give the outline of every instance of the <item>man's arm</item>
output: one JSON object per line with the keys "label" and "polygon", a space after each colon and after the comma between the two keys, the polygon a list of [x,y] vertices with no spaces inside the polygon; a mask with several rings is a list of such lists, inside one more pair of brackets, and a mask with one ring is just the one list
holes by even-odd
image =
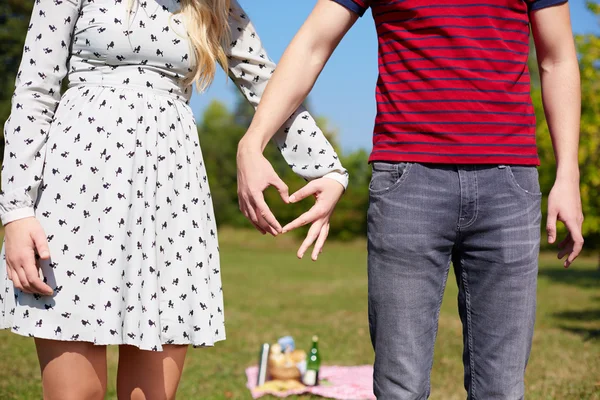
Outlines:
{"label": "man's arm", "polygon": [[559,245],[559,258],[569,255],[564,265],[568,267],[579,254],[583,245],[582,229],[583,217],[580,200],[578,154],[581,102],[579,67],[571,27],[568,3],[531,11],[530,17],[540,71],[544,109],[553,144],[557,167],[556,181],[549,196],[547,230],[549,243],[556,242],[556,220],[562,221],[570,233]]}
{"label": "man's arm", "polygon": [[[264,189],[270,184],[268,176],[256,165],[266,165],[262,153],[266,145],[276,132],[301,104],[308,94],[329,58],[345,34],[358,18],[358,14],[332,0],[319,0],[314,9],[285,52],[266,88],[248,131],[239,144],[237,157],[238,169],[238,194],[240,198],[240,208],[247,209],[258,203],[252,198],[260,198]],[[283,233],[300,226],[312,223],[308,235],[298,251],[298,257],[302,258],[306,250],[317,240],[311,257],[315,261],[323,246],[329,230],[329,219],[336,204],[343,192],[343,187],[331,179],[318,179],[311,182],[289,198],[292,203],[314,194],[317,199],[315,206],[294,221],[283,228]],[[258,217],[270,216],[268,210],[263,206],[255,211]]]}
{"label": "man's arm", "polygon": [[343,37],[357,19],[358,15],[337,3],[331,0],[319,0],[314,9],[294,38],[284,53],[276,69],[267,86],[252,122],[241,144],[240,149],[263,150],[271,138],[287,119],[302,103],[310,92],[322,70],[333,52]]}
{"label": "man's arm", "polygon": [[[295,173],[309,182],[324,177],[338,182],[342,189],[347,186],[348,176],[335,151],[313,118],[304,107],[300,105],[275,132],[273,139],[285,160]],[[231,5],[229,22],[231,33],[231,41],[224,49],[228,59],[229,75],[249,103],[256,108],[261,101],[265,89],[276,67],[275,63],[270,59],[253,24],[237,0],[232,0]],[[269,186],[276,186],[284,202],[288,201],[288,189],[284,182],[279,178],[269,162],[264,158],[254,160],[252,171],[252,178],[263,178],[263,182],[253,194],[241,191],[239,197],[240,209],[259,231],[276,235],[281,232],[282,228],[264,200],[262,190]]]}

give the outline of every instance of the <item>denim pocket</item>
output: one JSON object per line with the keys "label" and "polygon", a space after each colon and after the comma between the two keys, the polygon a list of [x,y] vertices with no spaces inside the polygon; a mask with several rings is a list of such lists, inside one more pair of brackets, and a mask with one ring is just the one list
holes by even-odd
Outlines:
{"label": "denim pocket", "polygon": [[406,162],[398,163],[374,162],[372,166],[372,176],[369,187],[371,194],[385,194],[399,187],[405,179],[412,164]]}
{"label": "denim pocket", "polygon": [[524,193],[534,196],[541,196],[542,194],[540,188],[538,171],[536,167],[530,166],[521,166],[514,165],[505,167],[509,176],[509,180],[515,188]]}

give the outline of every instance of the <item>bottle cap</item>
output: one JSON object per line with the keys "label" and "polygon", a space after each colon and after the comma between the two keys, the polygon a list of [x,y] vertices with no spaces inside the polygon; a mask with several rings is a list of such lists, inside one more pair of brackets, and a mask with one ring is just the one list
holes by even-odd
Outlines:
{"label": "bottle cap", "polygon": [[316,335],[315,334],[312,338],[313,342],[317,342],[318,340],[318,336]]}

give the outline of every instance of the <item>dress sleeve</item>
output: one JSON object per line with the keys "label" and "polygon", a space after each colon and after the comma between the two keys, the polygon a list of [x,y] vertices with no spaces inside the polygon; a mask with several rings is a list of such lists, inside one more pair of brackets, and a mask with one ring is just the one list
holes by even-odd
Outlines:
{"label": "dress sleeve", "polygon": [[34,216],[34,208],[41,179],[45,154],[45,148],[51,123],[60,98],[61,82],[67,72],[67,63],[74,26],[79,14],[80,0],[35,0],[19,70],[17,75],[15,92],[12,98],[10,115],[4,126],[5,143],[4,160],[2,167],[2,192],[0,192],[0,218],[3,224],[26,217]]}
{"label": "dress sleeve", "polygon": [[[336,180],[347,188],[348,180],[348,174],[342,165],[335,151],[311,115],[302,105],[290,117],[273,138],[279,150],[289,165],[295,173],[307,180],[311,180],[322,177],[326,177]],[[268,56],[252,23],[237,2],[233,0],[230,15],[230,23],[232,42],[225,50],[229,60],[229,75],[246,99],[256,108],[258,104],[276,65]]]}

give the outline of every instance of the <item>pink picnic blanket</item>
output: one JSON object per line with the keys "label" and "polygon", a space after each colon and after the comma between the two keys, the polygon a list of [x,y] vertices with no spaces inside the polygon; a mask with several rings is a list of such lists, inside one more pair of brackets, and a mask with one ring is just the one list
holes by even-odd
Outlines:
{"label": "pink picnic blanket", "polygon": [[326,380],[330,383],[325,386],[307,387],[301,390],[292,390],[284,392],[264,392],[255,390],[258,373],[258,367],[254,366],[246,369],[247,380],[247,386],[250,390],[254,399],[256,399],[268,394],[278,397],[285,397],[293,395],[310,394],[320,396],[327,398],[345,400],[368,400],[375,399],[372,388],[373,384],[372,376],[373,374],[373,366],[353,366],[349,367],[341,366],[322,366],[318,375],[321,380]]}

